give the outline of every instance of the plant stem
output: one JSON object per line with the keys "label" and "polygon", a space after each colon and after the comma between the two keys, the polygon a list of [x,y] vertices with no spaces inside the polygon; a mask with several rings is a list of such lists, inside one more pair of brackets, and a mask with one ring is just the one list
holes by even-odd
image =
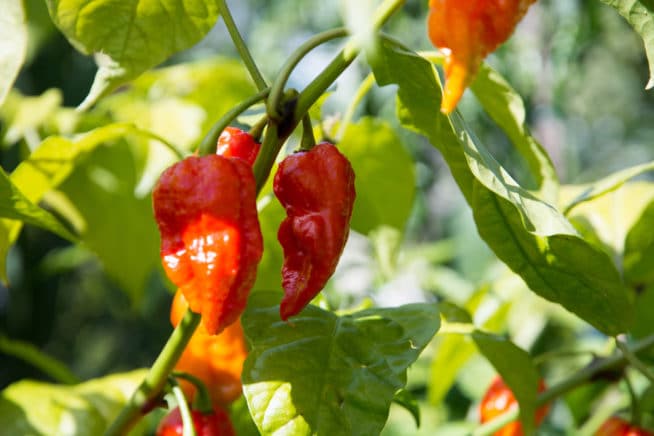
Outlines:
{"label": "plant stem", "polygon": [[119,415],[106,432],[105,436],[119,436],[127,434],[132,427],[147,413],[155,406],[167,381],[169,376],[187,344],[200,322],[200,315],[188,310],[173,332],[159,355],[155,361],[146,377],[133,394],[128,402]]}
{"label": "plant stem", "polygon": [[[583,385],[594,378],[593,377],[603,372],[617,369],[624,366],[628,363],[624,354],[617,354],[596,361],[591,365],[580,370],[568,378],[555,385],[538,395],[536,403],[538,407],[542,406],[551,402],[557,398]],[[516,420],[519,413],[518,406],[480,426],[473,432],[473,436],[487,436],[493,434],[507,424]],[[654,335],[651,335],[634,344],[629,351],[634,355],[654,346]]]}
{"label": "plant stem", "polygon": [[191,383],[196,389],[195,397],[193,401],[193,408],[205,414],[211,413],[213,410],[212,404],[208,389],[204,382],[198,378],[188,373],[177,371],[173,371],[171,374],[173,378],[185,380]]}
{"label": "plant stem", "polygon": [[303,117],[302,123],[303,131],[300,147],[301,150],[307,151],[313,148],[316,144],[315,138],[313,132],[313,128],[312,124],[311,119],[308,113]]}
{"label": "plant stem", "polygon": [[[361,49],[358,42],[351,38],[346,45],[332,61],[302,92],[299,97],[294,112],[294,120],[296,125],[313,104],[328,88],[353,61],[358,55]],[[389,18],[398,10],[403,6],[406,0],[385,0],[379,7],[376,12],[373,24],[373,30],[377,30],[382,27]]]}
{"label": "plant stem", "polygon": [[280,71],[271,88],[270,96],[267,102],[267,110],[270,117],[280,122],[284,115],[279,112],[284,92],[285,86],[292,72],[302,59],[314,48],[331,40],[346,36],[348,33],[346,28],[338,28],[318,34],[309,39],[297,48],[291,55]]}
{"label": "plant stem", "polygon": [[218,0],[217,2],[218,8],[232,40],[236,48],[251,76],[258,90],[262,91],[267,88],[267,84],[250,53],[235,23],[225,0]]}
{"label": "plant stem", "polygon": [[278,127],[277,123],[271,120],[268,124],[259,154],[254,165],[253,170],[256,182],[257,192],[258,194],[263,187],[273,166],[281,145],[280,139],[278,135]]}
{"label": "plant stem", "polygon": [[245,100],[234,107],[219,119],[205,136],[198,147],[198,151],[200,155],[208,155],[216,152],[218,138],[224,129],[235,119],[242,113],[255,104],[265,99],[269,92],[268,87],[262,91]]}

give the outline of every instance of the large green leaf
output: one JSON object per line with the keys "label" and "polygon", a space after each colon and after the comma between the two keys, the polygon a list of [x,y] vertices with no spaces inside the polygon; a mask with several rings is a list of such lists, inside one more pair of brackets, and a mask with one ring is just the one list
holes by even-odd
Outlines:
{"label": "large green leaf", "polygon": [[356,175],[355,184],[357,195],[351,223],[352,229],[365,234],[382,225],[391,226],[402,231],[411,210],[415,191],[414,163],[392,128],[385,122],[371,118],[364,118],[358,122],[348,126],[342,139],[339,143],[339,148],[350,160]]}
{"label": "large green leaf", "polygon": [[215,0],[47,0],[50,15],[57,26],[77,49],[86,54],[95,54],[99,68],[89,94],[81,106],[87,107],[118,86],[134,78],[148,69],[159,64],[173,54],[194,45],[212,28],[218,18],[218,9]]}
{"label": "large green leaf", "polygon": [[2,12],[0,15],[0,105],[1,107],[17,76],[22,65],[26,54],[28,37],[25,13],[23,4],[23,0],[4,0],[2,6]]}
{"label": "large green leaf", "polygon": [[602,2],[611,6],[617,10],[630,24],[638,34],[642,37],[649,62],[650,74],[650,78],[646,88],[649,89],[654,87],[654,3],[650,0],[601,0]]}
{"label": "large green leaf", "polygon": [[524,103],[519,95],[500,74],[485,64],[480,69],[471,85],[471,89],[488,114],[505,132],[516,148],[525,159],[534,178],[540,194],[549,202],[556,202],[558,194],[558,178],[552,162],[543,148],[530,134],[525,124],[526,114]]}
{"label": "large green leaf", "polygon": [[0,424],[3,434],[12,435],[41,435],[62,434],[74,436],[98,435],[103,433],[107,426],[117,415],[146,374],[146,370],[138,370],[127,373],[113,375],[72,386],[64,386],[26,380],[15,383],[6,388],[0,395]]}
{"label": "large green leaf", "polygon": [[382,47],[373,67],[376,78],[381,85],[398,84],[398,116],[404,126],[423,134],[441,151],[473,213],[480,235],[502,261],[523,278],[532,291],[549,300],[556,302],[608,335],[627,330],[633,309],[630,297],[611,258],[604,252],[581,238],[567,219],[552,205],[521,187],[482,145],[477,144],[466,129],[458,114],[449,119],[438,111],[442,92],[436,71],[430,63],[415,54],[390,47]]}
{"label": "large green leaf", "polygon": [[244,392],[254,419],[263,435],[366,435],[379,434],[385,423],[394,394],[406,384],[406,368],[414,361],[439,328],[438,308],[432,304],[415,304],[395,308],[366,310],[341,317],[311,305],[289,322],[282,322],[279,317],[279,295],[274,293],[256,293],[251,296],[248,308],[242,318],[245,333],[252,347],[243,371]]}

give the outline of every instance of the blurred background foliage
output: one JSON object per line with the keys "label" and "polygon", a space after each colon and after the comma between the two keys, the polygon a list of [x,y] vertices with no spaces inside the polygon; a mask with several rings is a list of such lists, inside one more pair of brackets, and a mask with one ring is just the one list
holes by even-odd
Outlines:
{"label": "blurred background foliage", "polygon": [[[8,258],[9,286],[0,288],[0,335],[31,344],[66,364],[80,380],[150,365],[171,330],[168,317],[172,289],[160,273],[158,243],[148,193],[159,173],[174,157],[158,143],[132,135],[104,145],[87,154],[69,179],[42,201],[85,236],[83,246],[73,246],[45,231],[26,225]],[[439,154],[421,138],[400,129],[395,118],[393,89],[372,87],[354,117],[374,116],[382,121],[364,119],[345,131],[345,142],[362,160],[370,133],[389,129],[387,140],[399,147],[396,156],[407,155],[395,196],[405,196],[410,215],[377,225],[358,223],[323,301],[336,310],[374,303],[382,306],[444,298],[469,310],[476,325],[493,332],[508,333],[512,340],[535,356],[553,349],[605,350],[605,338],[568,313],[529,292],[521,281],[496,260],[477,235],[470,213]],[[541,0],[534,5],[509,42],[487,60],[504,75],[526,101],[529,127],[552,156],[562,183],[588,182],[625,167],[654,159],[653,95],[644,89],[649,73],[641,40],[614,10],[595,0]],[[148,72],[83,115],[72,110],[87,94],[96,69],[93,60],[76,52],[51,23],[43,0],[26,0],[30,35],[29,55],[14,90],[0,110],[0,164],[9,172],[47,135],[79,133],[111,121],[133,122],[190,151],[210,125],[235,104],[253,93],[253,88],[239,62],[221,20],[201,43],[166,62],[165,69]],[[475,419],[475,407],[494,371],[466,337],[439,334],[410,372],[409,390],[421,404],[422,424],[415,434],[459,434],[471,426],[464,419]],[[266,77],[273,77],[292,50],[313,34],[341,25],[350,8],[339,2],[248,0],[230,3],[237,21]],[[519,180],[524,175],[522,162],[507,139],[468,92],[459,109],[480,139]],[[568,396],[565,407],[557,406],[545,426],[545,434],[562,434],[585,421],[588,398],[598,398],[613,411],[622,405],[614,392],[604,395],[606,382]],[[339,120],[369,70],[359,61],[341,77],[322,108],[321,131],[331,137],[338,131]],[[403,12],[393,19],[386,30],[416,50],[432,50],[425,31],[427,1],[408,0]],[[262,224],[269,243],[256,287],[278,288],[279,248],[274,248],[276,223],[281,219],[281,210],[270,205],[262,208]],[[49,380],[45,373],[0,349],[0,388],[24,378]],[[338,45],[322,45],[303,61],[291,78],[291,85],[302,88],[329,61]],[[547,379],[557,379],[588,360],[589,354],[540,362]],[[386,435],[415,433],[411,415],[399,407],[392,409]]]}

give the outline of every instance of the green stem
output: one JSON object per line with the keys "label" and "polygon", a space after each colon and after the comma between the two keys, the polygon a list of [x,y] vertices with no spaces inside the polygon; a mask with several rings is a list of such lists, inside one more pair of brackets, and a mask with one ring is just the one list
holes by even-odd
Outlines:
{"label": "green stem", "polygon": [[[580,370],[568,378],[555,385],[538,395],[536,405],[540,407],[551,402],[557,398],[585,384],[599,374],[608,371],[617,369],[626,365],[627,361],[626,357],[622,354],[617,354],[594,362],[593,364]],[[507,424],[514,421],[518,418],[519,409],[516,407],[486,423],[480,426],[473,432],[473,436],[487,436],[493,434]],[[631,353],[636,354],[654,346],[654,335],[651,335],[634,344],[630,350]]]}
{"label": "green stem", "polygon": [[143,381],[132,395],[130,399],[119,415],[106,432],[105,436],[118,436],[127,434],[132,427],[147,413],[155,406],[167,381],[169,376],[194,332],[200,322],[200,315],[188,310],[173,332]]}
{"label": "green stem", "polygon": [[615,342],[617,347],[622,353],[630,365],[637,370],[641,372],[644,376],[648,378],[651,383],[654,383],[654,372],[648,367],[629,349],[627,345],[622,342],[616,337]]}
{"label": "green stem", "polygon": [[311,38],[298,47],[291,55],[280,71],[271,88],[270,96],[267,102],[267,109],[269,116],[277,121],[281,121],[283,115],[281,112],[281,105],[284,94],[284,89],[292,72],[302,59],[312,50],[318,46],[334,39],[346,36],[348,33],[346,28],[338,28],[321,33]]}
{"label": "green stem", "polygon": [[[332,61],[304,90],[300,95],[297,102],[294,113],[294,120],[296,124],[299,123],[303,116],[315,102],[353,61],[358,55],[361,49],[359,42],[354,39],[350,39],[346,45]],[[373,23],[373,30],[377,30],[382,27],[389,18],[398,10],[403,6],[406,0],[385,0],[376,11]]]}
{"label": "green stem", "polygon": [[205,136],[198,147],[198,151],[201,156],[212,154],[216,152],[218,138],[224,129],[229,126],[232,121],[249,108],[255,104],[265,99],[269,93],[269,89],[264,89],[264,90],[243,101],[234,107],[219,119]]}
{"label": "green stem", "polygon": [[218,0],[217,3],[221,16],[222,16],[231,38],[233,42],[252,78],[258,90],[262,91],[267,88],[267,84],[250,53],[235,23],[225,0]]}
{"label": "green stem", "polygon": [[347,126],[351,123],[357,108],[363,99],[371,89],[375,82],[375,77],[371,72],[361,84],[347,108],[343,116],[336,136],[336,140],[339,141],[343,139]]}
{"label": "green stem", "polygon": [[193,408],[204,414],[212,413],[213,409],[211,399],[207,387],[203,381],[196,377],[188,373],[177,371],[173,371],[171,375],[176,378],[185,380],[191,383],[196,389],[196,393],[193,402]]}
{"label": "green stem", "polygon": [[172,386],[172,391],[177,401],[178,406],[182,420],[183,426],[183,431],[182,436],[197,436],[194,425],[193,418],[189,409],[188,403],[186,398],[182,390],[179,385],[174,378],[170,378],[170,382]]}
{"label": "green stem", "polygon": [[263,187],[274,164],[275,160],[283,142],[280,139],[278,135],[279,129],[277,123],[271,120],[268,124],[259,154],[255,162],[253,169],[257,189],[257,193],[259,193]]}
{"label": "green stem", "polygon": [[303,131],[300,147],[301,150],[307,151],[312,149],[316,144],[315,138],[313,132],[313,128],[312,124],[311,119],[308,113],[303,117],[302,123]]}

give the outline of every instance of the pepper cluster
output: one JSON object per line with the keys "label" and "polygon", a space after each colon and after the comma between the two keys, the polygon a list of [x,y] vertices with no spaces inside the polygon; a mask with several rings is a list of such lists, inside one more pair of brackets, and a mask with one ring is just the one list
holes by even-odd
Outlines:
{"label": "pepper cluster", "polygon": [[[215,407],[226,406],[241,395],[241,372],[247,349],[239,319],[255,280],[257,266],[262,256],[263,242],[256,207],[256,186],[252,168],[261,146],[248,132],[229,127],[219,136],[216,154],[201,157],[193,156],[173,165],[162,174],[153,192],[154,213],[161,235],[161,256],[165,272],[178,289],[171,308],[171,323],[176,326],[188,308],[201,315],[201,322],[176,365],[177,370],[191,374],[205,386]],[[281,318],[285,320],[301,311],[322,289],[334,271],[347,240],[355,196],[353,168],[333,144],[322,143],[307,151],[300,151],[282,160],[274,179],[274,192],[286,211],[287,217],[280,226],[278,238],[285,254],[282,271],[284,294],[280,307]],[[193,418],[197,427],[217,426],[220,421],[225,429],[208,434],[230,434],[229,417],[214,411],[203,415],[194,409]],[[162,423],[162,434],[172,434],[181,428],[179,411],[173,411]],[[196,386],[181,379],[181,384],[188,398],[196,397]]]}

